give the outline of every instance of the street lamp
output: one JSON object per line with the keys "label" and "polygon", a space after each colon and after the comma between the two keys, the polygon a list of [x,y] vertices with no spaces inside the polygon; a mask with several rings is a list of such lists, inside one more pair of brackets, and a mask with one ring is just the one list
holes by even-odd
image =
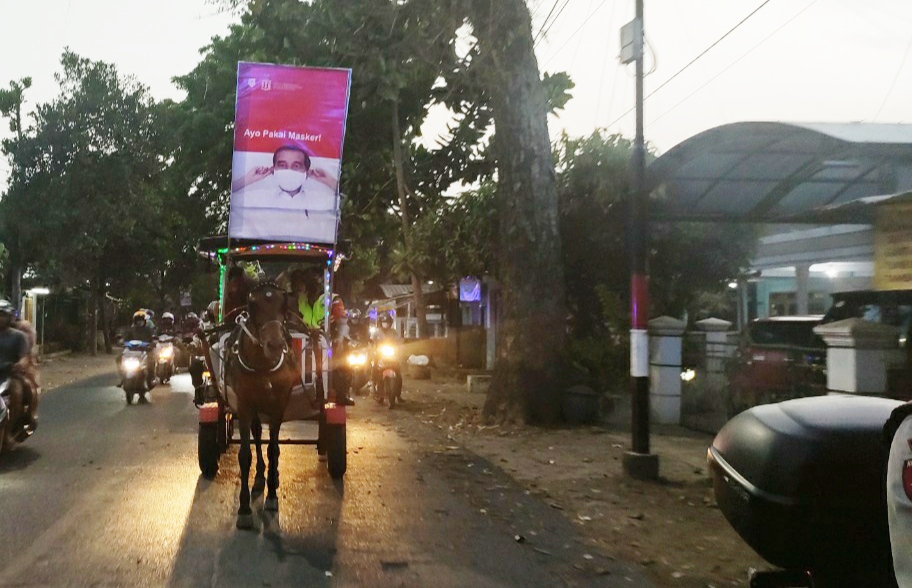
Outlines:
{"label": "street lamp", "polygon": [[[41,358],[44,356],[44,332],[46,303],[43,299],[41,302],[41,314],[40,337],[39,348]],[[36,297],[43,297],[50,294],[50,290],[45,287],[37,287],[27,290],[29,294]]]}

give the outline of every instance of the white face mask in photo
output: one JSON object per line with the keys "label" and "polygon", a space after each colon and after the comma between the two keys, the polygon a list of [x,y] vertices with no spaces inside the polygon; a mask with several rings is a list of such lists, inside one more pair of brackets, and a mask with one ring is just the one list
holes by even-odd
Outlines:
{"label": "white face mask in photo", "polygon": [[306,173],[288,169],[274,170],[275,180],[280,188],[284,191],[289,192],[295,192],[301,188],[306,178]]}

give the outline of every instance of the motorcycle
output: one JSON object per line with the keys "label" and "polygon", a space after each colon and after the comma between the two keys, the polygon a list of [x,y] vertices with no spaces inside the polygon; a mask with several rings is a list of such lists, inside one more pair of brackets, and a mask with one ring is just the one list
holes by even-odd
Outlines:
{"label": "motorcycle", "polygon": [[38,399],[37,394],[32,393],[32,402],[25,407],[25,411],[20,414],[14,414],[10,408],[11,404],[10,399],[13,385],[25,386],[27,385],[23,380],[16,380],[15,384],[12,378],[5,378],[0,383],[0,452],[12,449],[15,445],[24,441],[34,433],[37,423],[35,418],[37,409]]}
{"label": "motorcycle", "polygon": [[365,345],[355,340],[350,340],[347,346],[347,362],[350,373],[350,379],[351,393],[354,395],[359,394],[364,387],[368,383],[369,361],[369,350]]}
{"label": "motorcycle", "polygon": [[399,351],[397,343],[387,340],[382,340],[376,343],[373,355],[372,377],[371,381],[372,395],[377,402],[388,404],[389,408],[393,408],[397,402],[401,402],[402,382],[400,363],[398,356]]}
{"label": "motorcycle", "polygon": [[875,397],[826,395],[757,406],[737,415],[722,427],[709,447],[707,456],[717,505],[734,530],[764,559],[782,569],[771,571],[751,571],[750,588],[780,588],[800,586],[818,588],[895,588],[884,486],[887,460],[882,442],[884,423],[901,401]]}
{"label": "motorcycle", "polygon": [[154,379],[149,375],[148,355],[151,350],[151,344],[143,341],[132,340],[125,343],[123,353],[121,357],[121,368],[123,375],[123,387],[126,397],[127,404],[132,404],[134,395],[138,395],[140,402],[146,402],[145,393],[154,387]]}
{"label": "motorcycle", "polygon": [[161,383],[166,384],[169,382],[174,372],[175,362],[175,354],[176,348],[174,342],[174,338],[170,335],[159,335],[158,340],[159,345],[158,347],[156,375]]}

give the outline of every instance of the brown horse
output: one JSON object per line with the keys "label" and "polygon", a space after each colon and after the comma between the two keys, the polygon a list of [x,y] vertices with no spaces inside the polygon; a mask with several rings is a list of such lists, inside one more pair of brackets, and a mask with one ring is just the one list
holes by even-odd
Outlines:
{"label": "brown horse", "polygon": [[248,480],[251,463],[250,438],[252,430],[256,442],[257,466],[253,489],[255,494],[262,491],[265,466],[260,445],[262,430],[261,418],[269,426],[267,490],[264,508],[268,511],[278,511],[278,489],[279,433],[292,388],[301,379],[299,366],[289,345],[289,338],[285,323],[287,307],[285,294],[276,284],[267,282],[259,285],[250,292],[247,302],[247,314],[239,319],[239,326],[232,338],[226,358],[225,373],[226,384],[236,397],[236,409],[240,436],[239,463],[241,470],[241,487],[237,523],[237,528],[248,529],[253,527]]}

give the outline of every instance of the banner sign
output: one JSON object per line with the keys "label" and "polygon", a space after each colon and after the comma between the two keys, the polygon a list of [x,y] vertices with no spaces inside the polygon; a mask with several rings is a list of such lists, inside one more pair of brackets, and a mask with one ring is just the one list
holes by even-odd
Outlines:
{"label": "banner sign", "polygon": [[875,256],[874,287],[878,290],[912,289],[912,205],[906,197],[905,202],[890,203],[879,205],[876,211],[874,252]]}
{"label": "banner sign", "polygon": [[336,239],[339,217],[339,180],[351,75],[350,69],[315,68],[242,62],[238,66],[232,183],[229,217],[229,237],[332,244]]}

